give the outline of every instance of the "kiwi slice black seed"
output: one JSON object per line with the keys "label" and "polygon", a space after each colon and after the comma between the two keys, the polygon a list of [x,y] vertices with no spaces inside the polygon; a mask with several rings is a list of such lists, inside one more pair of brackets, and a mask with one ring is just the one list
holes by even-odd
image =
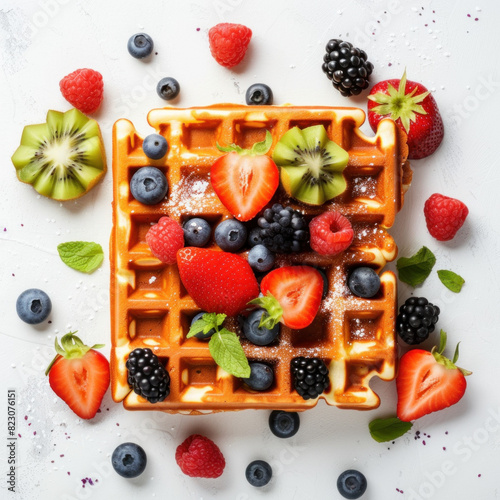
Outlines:
{"label": "kiwi slice black seed", "polygon": [[106,161],[104,147],[98,123],[76,109],[72,109],[64,113],[52,110],[48,111],[46,123],[26,126],[21,137],[21,144],[12,157],[12,161],[16,169],[17,176],[20,181],[31,184],[38,193],[56,200],[63,201],[77,198],[83,195],[102,179],[106,171]]}
{"label": "kiwi slice black seed", "polygon": [[312,205],[320,205],[344,192],[346,188],[346,182],[342,173],[347,165],[349,157],[348,153],[334,142],[330,140],[323,125],[317,125],[302,129],[295,127],[285,133],[275,147],[273,154],[273,160],[280,168],[280,174],[282,185],[289,195],[304,203]]}

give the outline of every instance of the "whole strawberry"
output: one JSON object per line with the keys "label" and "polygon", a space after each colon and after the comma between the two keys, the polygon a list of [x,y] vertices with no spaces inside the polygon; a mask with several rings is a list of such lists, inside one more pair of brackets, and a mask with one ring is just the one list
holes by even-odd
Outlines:
{"label": "whole strawberry", "polygon": [[244,25],[228,23],[220,23],[213,27],[209,31],[209,44],[212,55],[219,64],[225,67],[230,68],[240,63],[244,57],[252,35],[252,31]]}
{"label": "whole strawberry", "polygon": [[440,241],[447,241],[453,239],[458,230],[462,227],[468,214],[468,209],[466,205],[459,200],[435,193],[425,202],[424,209],[424,213],[428,230],[433,237]]}
{"label": "whole strawberry", "polygon": [[76,70],[63,78],[60,82],[60,89],[64,98],[73,106],[85,114],[92,114],[100,107],[103,97],[103,82],[102,75],[98,72],[94,70],[85,68]]}
{"label": "whole strawberry", "polygon": [[248,262],[238,255],[224,252],[193,247],[187,247],[177,251],[177,261],[181,280],[186,289],[199,308],[207,312],[222,313],[233,317],[247,307],[247,303],[258,296],[259,288],[256,278]]}
{"label": "whole strawberry", "polygon": [[444,133],[443,122],[435,99],[422,84],[406,80],[406,71],[401,79],[393,79],[380,82],[372,88],[368,97],[368,119],[372,128],[375,132],[379,122],[385,118],[392,118],[404,132],[408,135],[407,142],[409,149],[409,159],[420,159],[431,155],[438,147],[442,141]]}
{"label": "whole strawberry", "polygon": [[209,439],[201,435],[195,434],[189,437],[181,444],[177,447],[175,455],[176,461],[183,473],[191,477],[208,478],[217,478],[222,474],[225,467],[225,460],[223,455],[217,445]]}
{"label": "whole strawberry", "polygon": [[182,228],[179,223],[167,216],[160,218],[157,224],[151,227],[146,234],[146,241],[153,255],[163,262],[169,264],[175,264],[177,251],[184,247],[184,233]]}

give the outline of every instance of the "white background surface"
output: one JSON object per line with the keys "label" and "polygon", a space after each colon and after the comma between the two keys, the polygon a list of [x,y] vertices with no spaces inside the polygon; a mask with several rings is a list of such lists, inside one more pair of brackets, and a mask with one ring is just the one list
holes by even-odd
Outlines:
{"label": "white background surface", "polygon": [[[497,117],[500,101],[500,75],[498,57],[500,5],[496,0],[422,1],[255,1],[227,0],[202,1],[60,0],[32,1],[2,0],[0,8],[1,71],[0,78],[0,252],[0,327],[1,343],[0,438],[6,437],[6,388],[15,387],[18,395],[18,478],[16,495],[6,491],[7,449],[0,445],[0,497],[30,499],[137,498],[221,499],[280,498],[294,499],[339,498],[335,482],[339,473],[351,467],[361,470],[370,482],[365,500],[498,498],[500,430],[498,299],[499,292],[498,151]],[[367,413],[339,410],[322,404],[301,416],[301,430],[292,440],[278,440],[268,431],[267,412],[250,411],[192,418],[158,413],[127,413],[106,394],[100,414],[91,422],[80,421],[52,392],[43,373],[53,355],[53,338],[75,328],[88,343],[105,342],[109,350],[109,263],[88,277],[62,265],[55,249],[58,243],[71,240],[97,241],[107,250],[111,223],[112,178],[110,171],[100,185],[82,199],[62,204],[39,196],[31,187],[18,183],[10,157],[17,147],[24,124],[44,122],[47,109],[69,110],[57,87],[61,77],[78,68],[91,67],[104,74],[106,100],[96,117],[102,126],[109,162],[111,158],[111,124],[120,117],[130,118],[142,133],[147,134],[146,112],[164,104],[153,88],[163,75],[178,78],[182,88],[179,107],[224,102],[244,103],[244,92],[251,83],[264,82],[273,88],[276,103],[366,106],[366,96],[349,100],[337,94],[321,71],[325,43],[339,36],[365,49],[376,68],[371,82],[401,76],[406,66],[409,76],[433,90],[447,129],[442,147],[431,158],[413,162],[414,182],[392,232],[403,255],[409,256],[425,244],[437,255],[436,269],[451,269],[465,277],[466,285],[458,296],[444,289],[434,272],[416,293],[427,297],[443,309],[438,326],[448,332],[451,349],[461,339],[461,365],[473,371],[465,398],[453,408],[417,420],[411,433],[389,445],[374,442],[367,431],[372,418],[393,415],[396,403],[395,383],[373,382],[383,401],[380,409]],[[175,447],[194,431],[204,434],[217,441],[227,460],[226,472],[217,480],[190,479],[181,473],[174,460]],[[428,236],[422,211],[425,200],[435,191],[464,200],[471,211],[465,226],[451,243],[439,243]],[[245,23],[255,33],[245,61],[232,72],[217,65],[209,53],[206,31],[220,21]],[[53,299],[52,323],[34,328],[19,321],[14,308],[17,295],[30,286],[44,289]],[[123,441],[138,441],[148,453],[148,468],[140,478],[128,481],[115,474],[110,465],[110,453]],[[153,37],[158,54],[148,64],[129,57],[125,46],[130,35],[143,30]],[[269,460],[275,472],[271,485],[259,491],[246,483],[243,469],[253,459]],[[412,290],[401,285],[399,298],[406,299]],[[81,478],[99,481],[82,489]],[[416,441],[416,430],[431,435]]]}

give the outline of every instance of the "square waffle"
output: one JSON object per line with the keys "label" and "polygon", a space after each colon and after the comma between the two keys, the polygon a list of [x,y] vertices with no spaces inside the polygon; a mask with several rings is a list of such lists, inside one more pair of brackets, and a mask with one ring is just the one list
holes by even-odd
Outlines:
{"label": "square waffle", "polygon": [[[154,410],[193,414],[246,409],[278,409],[300,411],[316,406],[318,400],[303,400],[294,389],[290,366],[291,359],[301,356],[322,358],[330,369],[330,387],[320,396],[327,404],[350,409],[373,409],[379,405],[379,398],[368,385],[373,375],[385,380],[394,379],[397,357],[395,335],[396,299],[396,278],[391,271],[380,273],[381,289],[373,299],[354,297],[346,285],[346,277],[353,266],[367,265],[380,272],[386,263],[396,258],[397,246],[386,229],[392,226],[411,178],[405,136],[391,120],[382,121],[374,138],[368,138],[359,129],[366,116],[361,109],[351,108],[276,106],[245,106],[224,104],[190,109],[167,108],[152,110],[148,116],[149,124],[168,140],[169,151],[163,160],[149,160],[142,151],[142,138],[128,119],[116,121],[113,131],[113,228],[111,238],[111,314],[112,348],[111,353],[112,397],[130,410]],[[323,268],[328,278],[328,290],[315,321],[305,330],[293,330],[283,325],[277,340],[269,346],[259,347],[241,338],[243,348],[249,361],[263,361],[273,365],[276,381],[267,392],[255,392],[217,366],[211,357],[207,343],[194,338],[186,339],[191,320],[200,310],[182,285],[176,266],[164,264],[152,256],[145,239],[148,228],[165,214],[181,223],[194,216],[204,217],[214,228],[220,221],[232,216],[219,200],[211,186],[209,174],[212,163],[222,154],[215,145],[236,143],[245,149],[264,139],[266,130],[271,131],[274,146],[286,131],[295,126],[302,128],[319,124],[324,125],[330,138],[349,153],[349,162],[344,172],[348,186],[344,193],[320,207],[305,206],[291,199],[279,188],[273,200],[300,210],[309,219],[328,209],[339,211],[351,221],[355,234],[351,248],[336,257],[325,257],[311,251],[277,256],[276,265],[308,264]],[[171,378],[171,393],[163,402],[151,404],[129,389],[125,364],[128,354],[137,347],[150,347],[165,366]],[[132,197],[129,187],[130,178],[139,168],[148,165],[160,168],[168,179],[169,191],[164,202],[153,206],[142,205]],[[237,318],[229,318],[227,327],[241,334]],[[217,248],[213,241],[208,247]]]}

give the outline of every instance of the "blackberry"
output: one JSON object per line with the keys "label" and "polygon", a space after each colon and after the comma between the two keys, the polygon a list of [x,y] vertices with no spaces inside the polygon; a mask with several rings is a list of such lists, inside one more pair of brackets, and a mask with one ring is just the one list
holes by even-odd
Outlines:
{"label": "blackberry", "polygon": [[169,375],[154,353],[148,348],[137,348],[130,353],[126,362],[126,367],[128,370],[128,382],[134,392],[143,397],[153,404],[164,400],[170,394],[170,379]]}
{"label": "blackberry", "polygon": [[339,39],[332,39],[327,43],[322,68],[327,77],[332,80],[332,84],[342,95],[347,97],[360,94],[365,89],[369,86],[369,77],[373,70],[373,64],[367,60],[367,54],[362,50],[353,46],[350,42],[343,41]]}
{"label": "blackberry", "polygon": [[271,208],[267,208],[264,212],[263,216],[258,219],[258,224],[261,229],[259,234],[263,244],[270,250],[274,252],[281,252],[285,253],[302,251],[307,246],[309,239],[309,232],[307,222],[301,213],[291,207],[284,208],[281,204],[274,204]]}
{"label": "blackberry", "polygon": [[429,334],[434,331],[437,322],[439,317],[440,308],[428,302],[427,298],[419,297],[410,297],[400,308],[396,323],[397,332],[402,340],[411,345],[419,344],[428,338]]}
{"label": "blackberry", "polygon": [[294,387],[304,400],[313,399],[317,398],[328,387],[330,382],[329,377],[329,370],[325,363],[320,358],[311,358],[299,357],[292,360],[291,365],[291,369],[294,382]]}

